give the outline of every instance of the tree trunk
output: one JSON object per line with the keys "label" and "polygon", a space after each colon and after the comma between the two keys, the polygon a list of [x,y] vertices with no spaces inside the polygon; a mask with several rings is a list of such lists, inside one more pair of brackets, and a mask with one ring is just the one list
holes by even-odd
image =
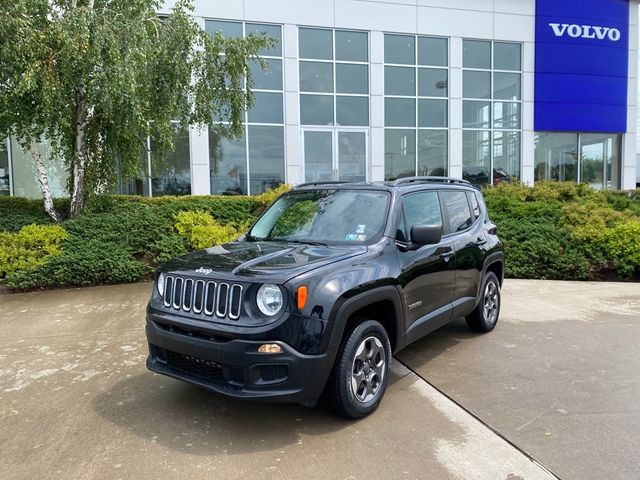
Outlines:
{"label": "tree trunk", "polygon": [[85,204],[85,174],[87,161],[85,143],[86,125],[87,127],[85,108],[85,88],[81,85],[78,90],[76,110],[76,125],[75,154],[73,164],[73,185],[71,197],[69,216],[71,218],[75,218],[83,212]]}
{"label": "tree trunk", "polygon": [[30,138],[30,151],[34,161],[36,169],[38,182],[42,193],[44,204],[44,208],[48,215],[57,223],[61,222],[62,218],[60,214],[56,209],[54,205],[48,181],[48,176],[46,167],[42,159],[42,156],[38,148],[35,138]]}

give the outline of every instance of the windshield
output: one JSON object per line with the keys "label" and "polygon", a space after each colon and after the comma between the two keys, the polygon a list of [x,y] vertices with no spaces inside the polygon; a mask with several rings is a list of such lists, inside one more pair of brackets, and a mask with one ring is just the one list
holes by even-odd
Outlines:
{"label": "windshield", "polygon": [[249,238],[257,240],[276,240],[306,243],[338,243],[342,244],[359,243],[368,243],[382,235],[390,196],[388,192],[381,191],[351,190],[316,190],[290,193],[282,197],[268,209],[249,232]]}

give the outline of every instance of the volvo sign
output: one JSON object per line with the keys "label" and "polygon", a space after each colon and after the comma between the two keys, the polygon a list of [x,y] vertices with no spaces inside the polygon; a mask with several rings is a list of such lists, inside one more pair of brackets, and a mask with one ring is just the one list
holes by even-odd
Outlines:
{"label": "volvo sign", "polygon": [[536,131],[570,131],[626,133],[628,76],[629,20],[629,0],[536,0],[535,86],[535,112],[534,122]]}

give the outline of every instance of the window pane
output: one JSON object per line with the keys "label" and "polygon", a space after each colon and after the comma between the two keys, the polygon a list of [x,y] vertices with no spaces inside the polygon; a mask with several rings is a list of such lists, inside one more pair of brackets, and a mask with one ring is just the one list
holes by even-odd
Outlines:
{"label": "window pane", "polygon": [[485,185],[489,184],[491,180],[490,171],[491,147],[490,131],[463,131],[463,178],[477,185]]}
{"label": "window pane", "polygon": [[336,64],[336,89],[337,93],[368,94],[368,65],[350,64]]}
{"label": "window pane", "polygon": [[337,118],[337,124],[344,126],[369,126],[369,101],[368,97],[348,96],[337,96],[336,100]]}
{"label": "window pane", "polygon": [[324,181],[331,181],[333,178],[333,143],[332,138],[334,134],[330,131],[304,131],[304,155],[305,177],[305,182]]}
{"label": "window pane", "polygon": [[154,141],[151,142],[152,158],[152,196],[169,195],[187,195],[191,193],[190,159],[189,142],[189,135],[187,129],[176,130],[173,140],[175,148],[174,152],[168,152],[162,159],[154,147]]}
{"label": "window pane", "polygon": [[262,193],[266,190],[276,187],[284,182],[284,127],[260,126],[248,126],[249,159],[250,183],[250,194],[254,195]]}
{"label": "window pane", "polygon": [[366,134],[363,132],[338,132],[338,180],[342,181],[357,182],[362,182],[366,181]]}
{"label": "window pane", "polygon": [[299,58],[322,59],[329,60],[333,59],[333,35],[331,30],[321,29],[299,28]]}
{"label": "window pane", "polygon": [[252,75],[254,89],[277,90],[282,90],[282,60],[276,59],[265,59],[269,66],[269,71],[263,71],[258,62],[252,61],[249,63]]}
{"label": "window pane", "polygon": [[415,130],[389,129],[385,129],[385,180],[394,180],[401,177],[411,176],[415,175]]}
{"label": "window pane", "polygon": [[355,61],[368,62],[368,34],[365,32],[343,31],[336,30],[335,34],[336,50],[336,60],[349,61]]}
{"label": "window pane", "polygon": [[520,103],[504,102],[494,102],[494,128],[505,129],[520,129]]}
{"label": "window pane", "polygon": [[485,101],[471,101],[465,100],[463,103],[463,128],[490,128],[491,124],[491,102]]}
{"label": "window pane", "polygon": [[4,140],[0,140],[0,196],[8,196],[10,193],[10,188],[9,167],[7,147],[6,141]]}
{"label": "window pane", "polygon": [[418,99],[418,127],[447,127],[447,100],[423,99]]}
{"label": "window pane", "polygon": [[[29,150],[25,151],[16,140],[11,138],[12,170],[12,178],[15,196],[42,199],[41,191],[37,179],[34,162]],[[47,169],[49,186],[53,197],[64,197],[69,196],[66,187],[68,178],[68,174],[63,160],[57,155],[53,155],[50,143],[46,139],[37,143]],[[187,155],[187,165],[188,163],[188,153]]]}
{"label": "window pane", "polygon": [[418,130],[418,170],[417,174],[423,176],[446,176],[448,171],[448,135],[447,131],[437,130]]}
{"label": "window pane", "polygon": [[403,199],[404,210],[406,224],[409,234],[413,226],[422,225],[443,225],[442,216],[438,194],[435,190],[428,192],[423,192],[407,195]]}
{"label": "window pane", "polygon": [[449,218],[449,223],[451,232],[464,231],[472,225],[472,219],[468,201],[465,192],[446,191],[442,193],[444,205],[447,210]]}
{"label": "window pane", "polygon": [[441,97],[446,97],[448,94],[448,71],[445,69],[418,68],[418,96]]}
{"label": "window pane", "polygon": [[520,74],[504,73],[494,73],[494,98],[498,99],[515,100],[520,100]]}
{"label": "window pane", "polygon": [[388,126],[411,127],[415,127],[415,99],[391,98],[385,98],[385,125]]}
{"label": "window pane", "polygon": [[521,70],[521,45],[516,43],[504,43],[496,42],[494,45],[494,69],[501,70]]}
{"label": "window pane", "polygon": [[480,217],[481,212],[477,194],[476,193],[480,194],[478,193],[480,192],[467,192],[467,196],[471,204],[473,217],[476,218]]}
{"label": "window pane", "polygon": [[247,194],[247,184],[246,169],[247,165],[245,136],[238,140],[234,140],[223,137],[211,129],[209,131],[210,186],[212,195],[224,195]]}
{"label": "window pane", "polygon": [[265,48],[260,51],[258,55],[265,56],[282,56],[281,26],[277,25],[257,24],[247,23],[245,26],[245,31],[246,35],[253,34],[259,35],[264,33],[269,37],[277,41],[276,45],[271,48]]}
{"label": "window pane", "polygon": [[520,178],[520,132],[494,132],[494,151],[493,184],[495,185],[505,182],[516,181]]}
{"label": "window pane", "polygon": [[384,39],[384,61],[387,63],[391,63],[415,65],[415,37],[411,36],[385,34]]}
{"label": "window pane", "polygon": [[219,31],[224,37],[229,38],[242,37],[243,35],[242,23],[238,22],[234,22],[215,20],[205,20],[205,31],[208,33],[213,34]]}
{"label": "window pane", "polygon": [[445,38],[418,37],[418,65],[441,66],[448,66],[448,40]]}
{"label": "window pane", "polygon": [[415,68],[403,67],[397,67],[385,66],[385,95],[396,95],[415,96]]}
{"label": "window pane", "polygon": [[322,92],[333,93],[333,64],[329,63],[311,62],[300,61],[299,63],[300,77],[300,90],[307,92]]}
{"label": "window pane", "polygon": [[607,188],[619,188],[620,142],[620,136],[613,134],[580,134],[581,158],[581,182],[587,183],[594,188],[598,189]]}
{"label": "window pane", "polygon": [[259,92],[255,92],[255,102],[248,114],[248,121],[251,123],[283,123],[283,97],[282,93]]}
{"label": "window pane", "polygon": [[463,98],[474,98],[487,99],[491,98],[491,72],[467,71],[463,71]]}
{"label": "window pane", "polygon": [[463,43],[463,68],[472,68],[491,69],[491,42],[486,41],[464,40]]}
{"label": "window pane", "polygon": [[570,133],[541,132],[535,134],[535,181],[551,180],[566,181],[577,181],[578,150],[578,134]]}
{"label": "window pane", "polygon": [[334,121],[334,104],[332,96],[322,95],[300,95],[301,124],[306,125],[333,125]]}

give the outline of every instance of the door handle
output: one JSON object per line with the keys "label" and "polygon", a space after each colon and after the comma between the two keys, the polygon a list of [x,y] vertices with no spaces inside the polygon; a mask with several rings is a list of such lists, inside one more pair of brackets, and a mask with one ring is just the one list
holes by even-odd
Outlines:
{"label": "door handle", "polygon": [[481,246],[487,243],[487,240],[479,237],[473,244],[475,246]]}
{"label": "door handle", "polygon": [[450,257],[451,258],[454,254],[454,252],[453,251],[449,251],[440,254],[440,258],[444,259],[446,263],[447,262],[448,262]]}

